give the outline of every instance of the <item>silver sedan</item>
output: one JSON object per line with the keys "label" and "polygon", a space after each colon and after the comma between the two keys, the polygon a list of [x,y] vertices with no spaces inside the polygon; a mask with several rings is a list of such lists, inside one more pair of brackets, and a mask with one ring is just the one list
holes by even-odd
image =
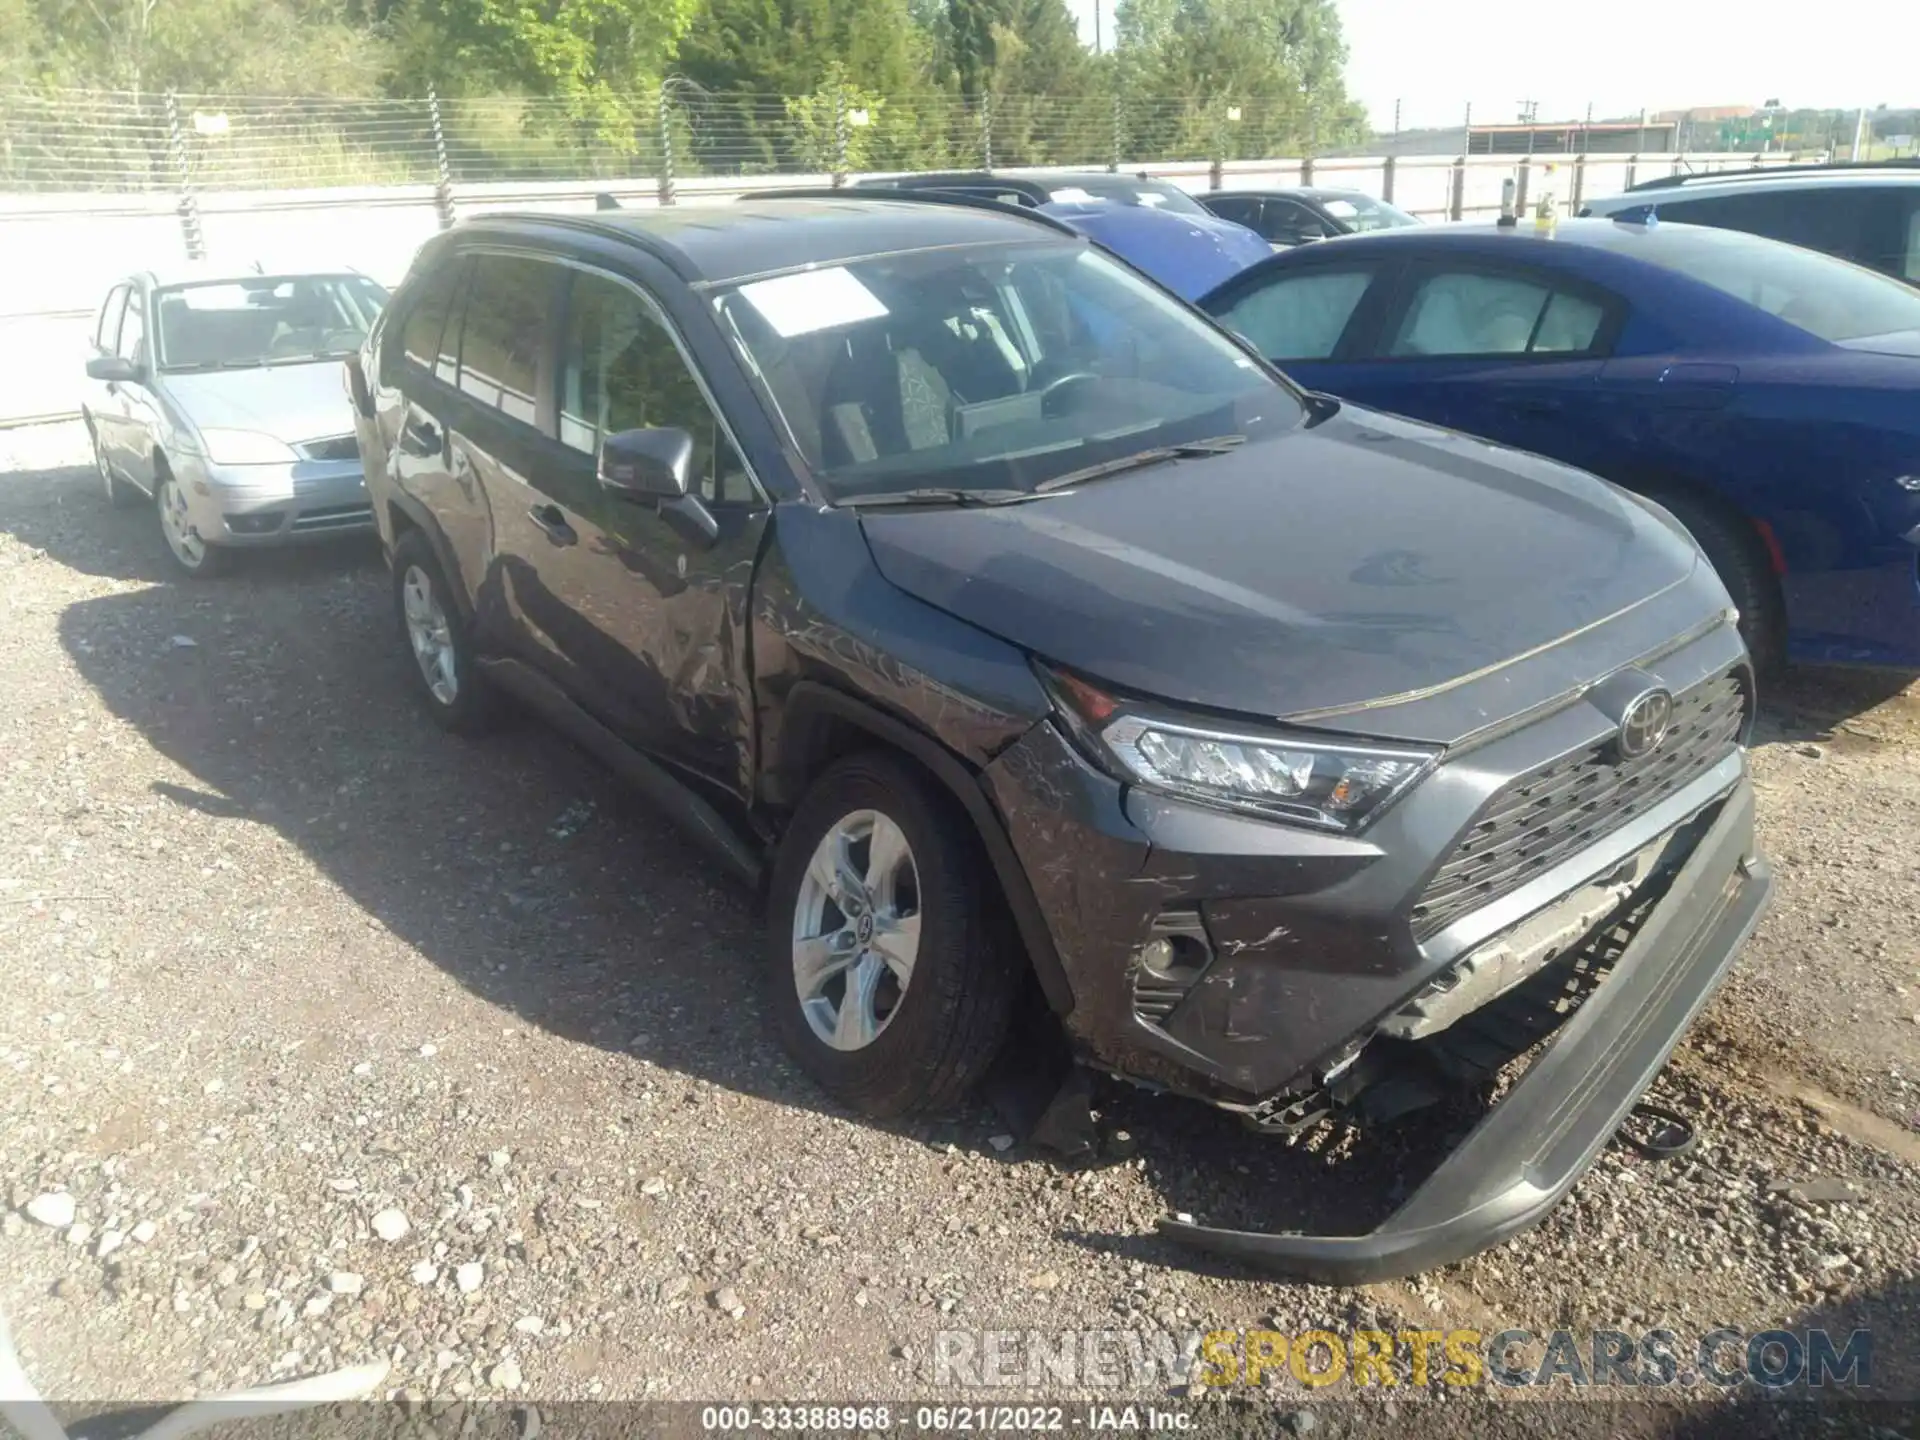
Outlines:
{"label": "silver sedan", "polygon": [[193,576],[219,572],[238,548],[306,542],[373,528],[340,362],[358,348],[388,297],[384,288],[358,273],[228,274],[202,270],[181,275],[137,274],[113,287],[96,321],[84,414],[106,496],[116,505],[153,503],[169,552]]}

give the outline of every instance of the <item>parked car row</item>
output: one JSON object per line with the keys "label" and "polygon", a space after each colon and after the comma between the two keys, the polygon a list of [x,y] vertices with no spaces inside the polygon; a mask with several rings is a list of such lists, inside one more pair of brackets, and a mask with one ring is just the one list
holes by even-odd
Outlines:
{"label": "parked car row", "polygon": [[[638,787],[765,898],[769,1006],[788,1052],[828,1094],[875,1117],[947,1108],[971,1091],[1026,1016],[1050,1014],[1081,1065],[1222,1107],[1269,1135],[1393,1119],[1549,1043],[1468,1138],[1377,1227],[1334,1236],[1164,1225],[1176,1239],[1327,1281],[1398,1276],[1472,1252],[1538,1220],[1593,1162],[1725,974],[1769,895],[1745,750],[1757,689],[1749,648],[1812,613],[1811,523],[1765,506],[1816,479],[1836,495],[1829,523],[1892,604],[1890,527],[1920,525],[1920,453],[1883,395],[1914,384],[1861,319],[1908,325],[1901,286],[1785,247],[1673,225],[1567,224],[1556,235],[1400,226],[1271,253],[1190,304],[1152,272],[1172,255],[1161,220],[1208,235],[1177,207],[1083,196],[967,195],[942,182],[751,198],[726,207],[474,218],[427,243],[344,365],[367,510],[390,562],[396,619],[426,713],[447,730],[483,730],[508,699],[535,710]],[[170,400],[165,425],[102,460],[109,489],[144,473],[165,497],[198,486],[176,528],[216,549],[258,508],[297,519],[307,423],[279,423],[245,398]],[[250,276],[215,359],[266,372],[295,348],[278,310],[312,282]],[[129,349],[103,315],[97,381],[172,395],[181,342]],[[247,430],[295,447],[252,487],[203,464],[211,431]],[[1769,568],[1749,576],[1742,504],[1767,522]],[[1633,444],[1668,468],[1614,468],[1601,451]],[[1514,447],[1482,438],[1511,412],[1535,425]],[[168,315],[169,286],[143,277],[140,313]],[[1586,396],[1607,392],[1618,416],[1590,419]]]}

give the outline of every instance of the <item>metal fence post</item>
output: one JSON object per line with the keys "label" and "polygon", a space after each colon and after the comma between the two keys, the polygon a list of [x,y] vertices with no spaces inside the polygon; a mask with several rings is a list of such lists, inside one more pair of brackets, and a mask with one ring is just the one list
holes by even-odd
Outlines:
{"label": "metal fence post", "polygon": [[1111,100],[1111,137],[1110,160],[1108,167],[1109,173],[1118,173],[1122,163],[1124,139],[1122,100],[1117,90]]}
{"label": "metal fence post", "polygon": [[1397,166],[1397,156],[1390,152],[1384,159],[1382,181],[1382,199],[1390,204],[1394,201],[1395,182]]}
{"label": "metal fence post", "polygon": [[191,176],[184,133],[180,123],[176,96],[169,90],[164,101],[168,133],[169,157],[173,167],[179,196],[177,209],[187,256],[192,261],[206,258],[204,235]]}
{"label": "metal fence post", "polygon": [[450,228],[456,221],[452,173],[446,145],[437,93],[433,87],[428,87],[428,105],[436,171],[435,200],[440,226],[444,230]]}
{"label": "metal fence post", "polygon": [[1449,204],[1449,218],[1454,221],[1463,219],[1467,162],[1467,157],[1463,155],[1455,159],[1452,169]]}
{"label": "metal fence post", "polygon": [[1577,215],[1582,207],[1588,157],[1584,150],[1574,159],[1570,206],[1570,213]]}
{"label": "metal fence post", "polygon": [[836,85],[834,96],[834,167],[831,184],[836,188],[844,187],[847,181],[849,145],[849,124],[844,86]]}
{"label": "metal fence post", "polygon": [[1530,157],[1521,160],[1517,168],[1516,198],[1516,215],[1525,215],[1528,210],[1528,196],[1532,164]]}
{"label": "metal fence post", "polygon": [[993,107],[991,91],[982,92],[981,99],[980,124],[981,132],[980,138],[983,167],[989,173],[994,167],[992,113]]}
{"label": "metal fence post", "polygon": [[662,206],[673,206],[675,202],[671,109],[668,91],[663,85],[658,100],[658,118],[661,146],[661,158],[657,192],[658,204]]}

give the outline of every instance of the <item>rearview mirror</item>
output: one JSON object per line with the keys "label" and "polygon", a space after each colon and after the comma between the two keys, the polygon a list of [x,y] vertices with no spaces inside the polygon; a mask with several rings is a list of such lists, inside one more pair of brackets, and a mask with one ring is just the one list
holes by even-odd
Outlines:
{"label": "rearview mirror", "polygon": [[104,355],[87,360],[85,368],[89,378],[110,383],[128,383],[140,379],[140,368],[133,362],[118,355]]}
{"label": "rearview mirror", "polygon": [[607,436],[602,442],[598,467],[598,480],[605,491],[618,497],[643,501],[675,500],[689,494],[693,444],[692,434],[681,428],[648,428],[624,431]]}

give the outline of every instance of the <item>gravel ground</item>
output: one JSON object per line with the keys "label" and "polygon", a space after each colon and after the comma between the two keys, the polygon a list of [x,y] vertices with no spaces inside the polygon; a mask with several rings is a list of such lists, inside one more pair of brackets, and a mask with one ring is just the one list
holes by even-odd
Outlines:
{"label": "gravel ground", "polygon": [[[1920,699],[1883,677],[1798,674],[1772,699],[1756,751],[1766,841],[1779,870],[1778,900],[1727,989],[1659,1082],[1662,1096],[1699,1116],[1704,1144],[1691,1159],[1661,1165],[1617,1145],[1538,1231],[1415,1282],[1331,1291],[1191,1263],[1149,1233],[1168,1208],[1276,1226],[1377,1212],[1403,1172],[1445,1140],[1435,1124],[1319,1150],[1260,1141],[1195,1105],[1122,1095],[1112,1115],[1139,1143],[1132,1161],[1079,1174],[1001,1144],[988,1111],[910,1128],[880,1128],[837,1113],[782,1059],[760,1011],[753,907],[593,764],[528,721],[477,744],[442,737],[411,704],[378,559],[367,547],[275,555],[215,584],[172,579],[150,514],[106,508],[76,426],[0,433],[0,952],[10,1002],[0,1014],[0,1303],[43,1390],[74,1402],[166,1400],[390,1356],[394,1388],[420,1397],[849,1399],[932,1395],[931,1337],[942,1328],[1446,1328],[1874,1326],[1877,1387],[1918,1395],[1915,1257],[1920,1255],[1920,866],[1911,843],[1920,794]],[[1381,1410],[1292,1411],[1213,1401],[1227,1427],[1337,1431]],[[1641,1407],[1613,1433],[1677,1425],[1676,1413]]]}

